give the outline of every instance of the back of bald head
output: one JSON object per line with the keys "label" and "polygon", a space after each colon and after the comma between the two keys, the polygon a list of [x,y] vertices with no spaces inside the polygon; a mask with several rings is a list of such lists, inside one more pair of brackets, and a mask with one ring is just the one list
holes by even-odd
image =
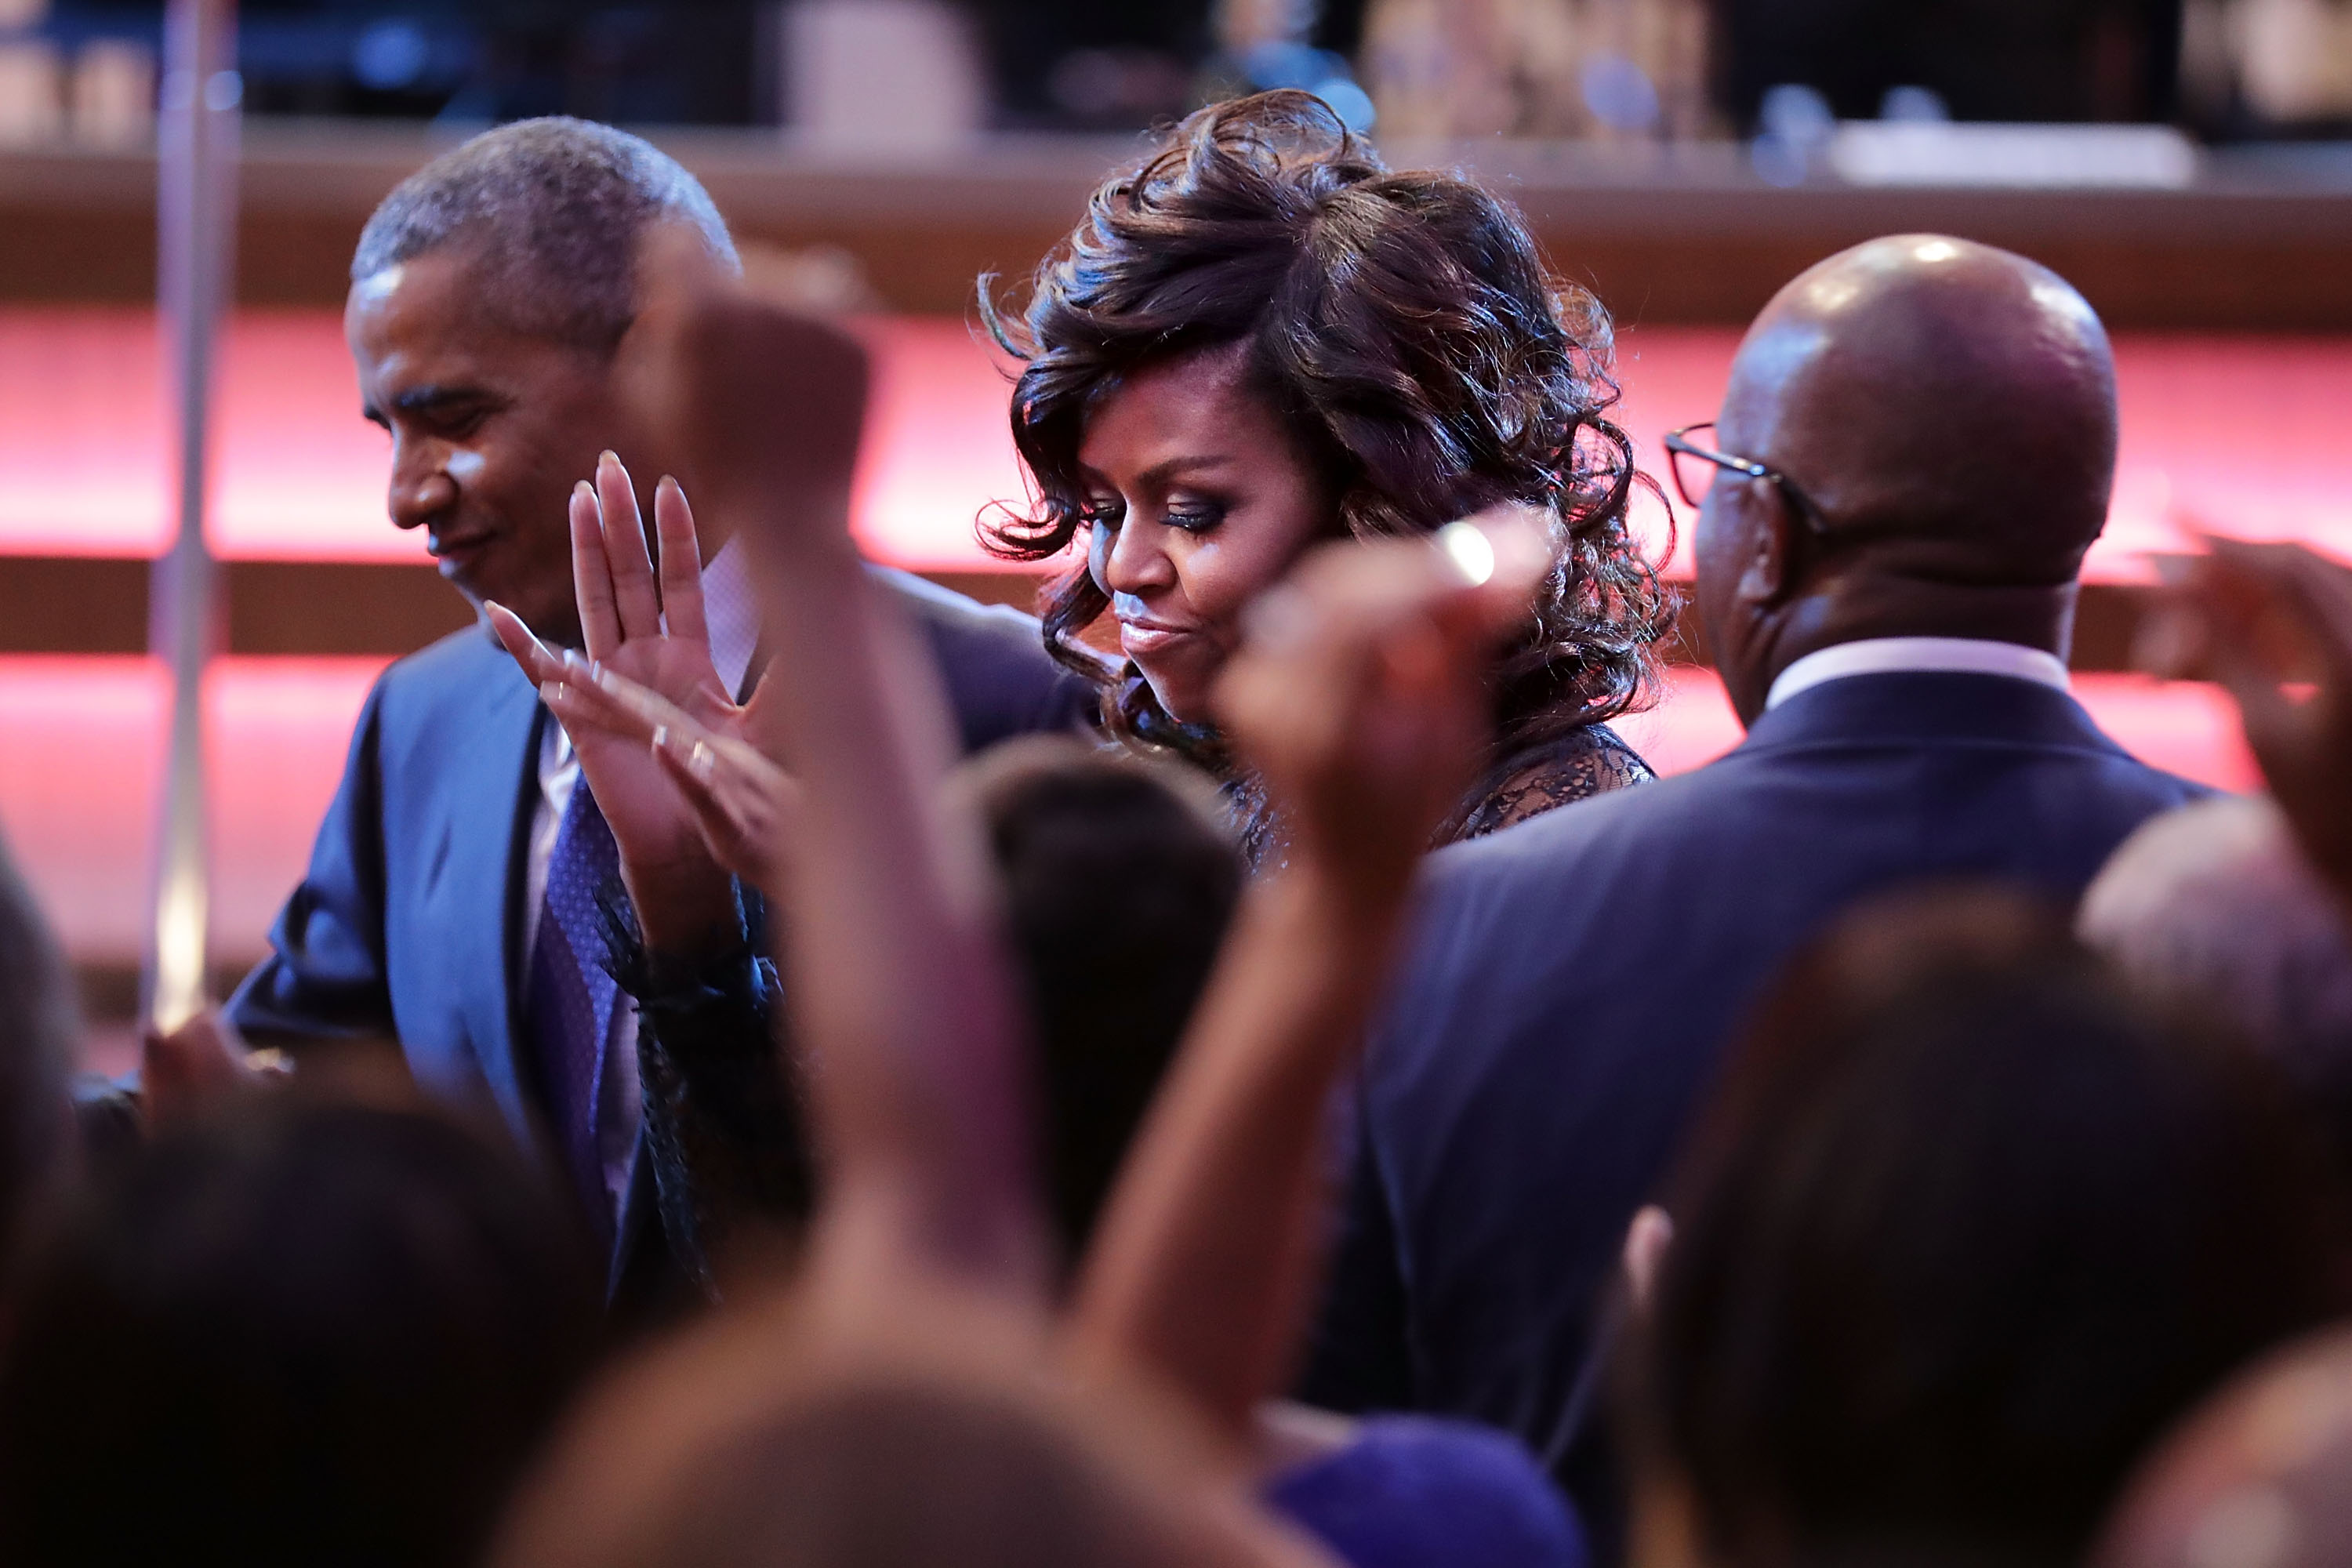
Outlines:
{"label": "back of bald head", "polygon": [[2070,581],[2105,523],[2116,456],[2116,417],[2112,355],[2104,329],[2084,298],[2049,268],[1994,247],[1939,236],[1910,235],[1875,239],[1820,262],[1782,289],[1751,327],[1736,359],[1721,435],[1729,447],[1782,468],[1825,515],[1832,534],[1868,534],[1855,542],[1894,571],[1961,584],[2054,585]]}

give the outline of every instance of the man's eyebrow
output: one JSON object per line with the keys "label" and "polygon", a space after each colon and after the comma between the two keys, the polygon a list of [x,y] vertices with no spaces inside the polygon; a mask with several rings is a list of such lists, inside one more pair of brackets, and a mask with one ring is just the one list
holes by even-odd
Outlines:
{"label": "man's eyebrow", "polygon": [[406,414],[426,412],[459,402],[499,402],[498,395],[484,388],[437,384],[426,384],[404,390],[389,400],[392,411]]}

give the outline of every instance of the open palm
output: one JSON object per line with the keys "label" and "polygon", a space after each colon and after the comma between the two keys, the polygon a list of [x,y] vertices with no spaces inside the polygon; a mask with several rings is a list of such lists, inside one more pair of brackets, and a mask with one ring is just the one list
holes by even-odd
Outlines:
{"label": "open palm", "polygon": [[656,489],[655,511],[661,565],[656,574],[630,478],[618,458],[608,452],[600,461],[595,482],[575,489],[570,511],[574,581],[586,655],[550,651],[504,606],[488,606],[494,631],[528,676],[541,687],[575,749],[584,778],[614,836],[625,882],[647,943],[657,951],[688,952],[725,932],[734,921],[730,875],[709,852],[697,814],[639,735],[599,721],[595,707],[565,700],[568,689],[588,686],[593,668],[607,668],[664,698],[712,734],[740,738],[751,714],[724,686],[711,659],[702,593],[698,542],[688,500],[674,481],[665,479]]}

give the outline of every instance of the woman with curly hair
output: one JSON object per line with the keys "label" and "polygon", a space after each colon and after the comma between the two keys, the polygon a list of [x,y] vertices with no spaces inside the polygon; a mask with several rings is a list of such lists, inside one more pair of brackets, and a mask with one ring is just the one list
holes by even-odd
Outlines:
{"label": "woman with curly hair", "polygon": [[[1105,684],[1104,717],[1120,738],[1181,754],[1231,780],[1254,858],[1277,855],[1278,832],[1254,782],[1237,776],[1215,729],[1208,694],[1237,640],[1242,613],[1311,545],[1327,538],[1425,533],[1498,502],[1529,504],[1554,519],[1558,557],[1533,627],[1497,655],[1490,678],[1496,729],[1481,781],[1440,833],[1443,840],[1478,836],[1565,803],[1652,776],[1606,723],[1648,700],[1654,645],[1671,625],[1675,604],[1627,525],[1635,473],[1627,439],[1606,417],[1614,399],[1608,317],[1590,294],[1550,277],[1519,217],[1503,203],[1458,177],[1391,171],[1317,98],[1281,90],[1204,108],[1179,125],[1164,150],[1097,189],[1084,221],[1041,267],[1021,313],[1010,316],[982,279],[982,314],[998,343],[1024,362],[1013,395],[1012,432],[1037,493],[1034,509],[983,527],[988,547],[1009,560],[1044,562],[1076,545],[1087,560],[1050,586],[1042,616],[1049,651]],[[1077,640],[1109,614],[1123,660],[1110,670]]]}

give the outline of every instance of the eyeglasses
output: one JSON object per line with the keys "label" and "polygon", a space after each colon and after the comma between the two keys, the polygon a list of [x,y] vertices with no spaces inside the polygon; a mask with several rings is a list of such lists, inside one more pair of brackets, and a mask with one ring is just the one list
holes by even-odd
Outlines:
{"label": "eyeglasses", "polygon": [[1830,525],[1825,515],[1785,473],[1760,462],[1712,449],[1687,439],[1693,432],[1713,432],[1714,422],[1703,422],[1670,430],[1664,437],[1675,486],[1685,502],[1695,509],[1701,506],[1718,469],[1727,469],[1748,479],[1763,479],[1774,483],[1813,534],[1828,534]]}

